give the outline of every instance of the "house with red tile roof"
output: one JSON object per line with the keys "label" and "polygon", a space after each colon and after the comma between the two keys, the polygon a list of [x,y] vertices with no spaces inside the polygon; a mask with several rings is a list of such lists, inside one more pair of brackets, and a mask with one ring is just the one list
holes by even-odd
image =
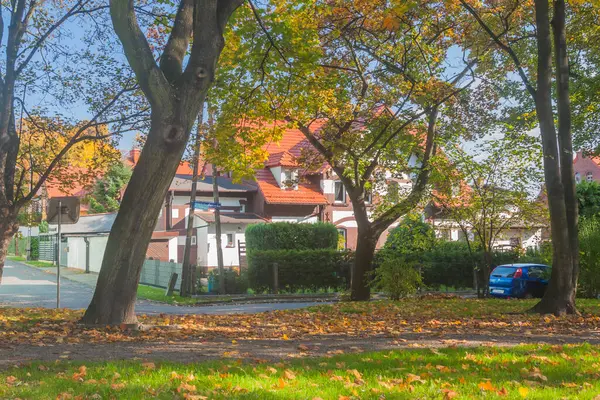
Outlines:
{"label": "house with red tile roof", "polygon": [[577,152],[573,162],[576,183],[579,183],[585,180],[589,182],[594,181],[600,183],[600,157],[594,157],[584,156],[582,151]]}

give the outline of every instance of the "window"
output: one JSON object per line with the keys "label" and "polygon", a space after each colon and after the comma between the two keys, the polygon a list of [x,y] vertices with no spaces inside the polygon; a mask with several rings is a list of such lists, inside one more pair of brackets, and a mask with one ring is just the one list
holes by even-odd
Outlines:
{"label": "window", "polygon": [[575,179],[576,183],[580,183],[581,181],[581,176],[579,172],[575,173]]}
{"label": "window", "polygon": [[197,240],[196,236],[192,236],[191,239],[191,245],[195,245],[197,244]]}
{"label": "window", "polygon": [[365,203],[368,204],[372,204],[373,199],[373,195],[372,190],[366,190],[365,197]]}
{"label": "window", "polygon": [[334,201],[337,203],[345,203],[346,199],[346,194],[344,188],[344,187],[341,181],[336,181],[334,184]]}
{"label": "window", "polygon": [[179,209],[172,209],[172,218],[179,218]]}
{"label": "window", "polygon": [[235,246],[235,236],[233,233],[229,233],[225,236],[227,236],[227,245],[226,247],[230,248],[234,248]]}
{"label": "window", "polygon": [[587,172],[586,174],[586,178],[587,182],[592,182],[593,178],[593,176],[591,172]]}
{"label": "window", "polygon": [[338,242],[339,243],[341,248],[344,249],[348,248],[347,247],[347,234],[346,229],[342,228],[340,228],[339,227],[338,232],[340,239]]}

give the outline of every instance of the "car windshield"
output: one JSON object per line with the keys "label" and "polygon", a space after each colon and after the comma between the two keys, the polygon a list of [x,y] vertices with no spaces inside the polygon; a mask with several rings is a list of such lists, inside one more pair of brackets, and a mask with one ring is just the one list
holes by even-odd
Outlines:
{"label": "car windshield", "polygon": [[493,270],[492,275],[494,277],[502,277],[506,278],[513,277],[515,273],[516,269],[511,267],[497,267],[497,268]]}

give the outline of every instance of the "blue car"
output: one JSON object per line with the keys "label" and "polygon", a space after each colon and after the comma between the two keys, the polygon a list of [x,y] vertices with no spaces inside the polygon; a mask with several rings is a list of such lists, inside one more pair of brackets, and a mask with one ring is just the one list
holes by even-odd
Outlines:
{"label": "blue car", "polygon": [[551,266],[540,264],[510,264],[496,267],[491,273],[489,283],[489,292],[491,296],[503,298],[523,298],[542,297],[547,287],[551,271]]}

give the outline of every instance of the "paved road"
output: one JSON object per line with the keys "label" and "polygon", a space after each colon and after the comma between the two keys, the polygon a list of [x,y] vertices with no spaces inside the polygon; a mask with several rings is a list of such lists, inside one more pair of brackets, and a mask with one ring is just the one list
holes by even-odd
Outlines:
{"label": "paved road", "polygon": [[[56,276],[15,261],[7,260],[4,271],[3,281],[0,287],[0,306],[17,307],[35,307],[54,308],[56,304]],[[218,314],[255,313],[274,310],[293,309],[302,308],[322,303],[307,302],[303,303],[277,303],[226,305],[198,307],[175,306],[138,300],[135,311],[139,314]],[[76,309],[86,308],[89,304],[93,294],[93,289],[89,286],[66,279],[61,279],[61,307]]]}

